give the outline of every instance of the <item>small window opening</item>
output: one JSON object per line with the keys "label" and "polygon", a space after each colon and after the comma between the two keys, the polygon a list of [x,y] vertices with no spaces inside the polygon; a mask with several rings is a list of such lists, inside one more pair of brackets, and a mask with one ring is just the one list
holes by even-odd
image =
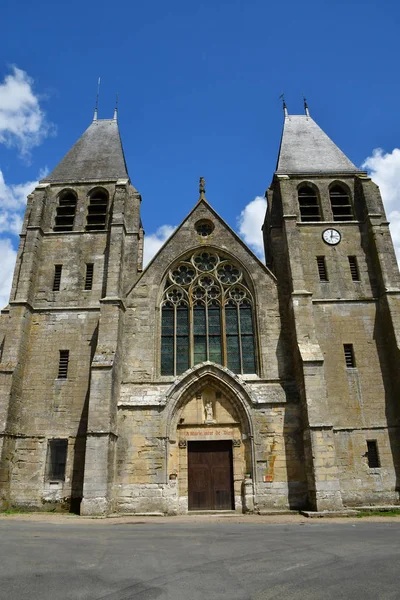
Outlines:
{"label": "small window opening", "polygon": [[66,379],[68,374],[69,352],[69,350],[60,350],[59,353],[58,379]]}
{"label": "small window opening", "polygon": [[54,272],[53,287],[53,291],[59,291],[60,289],[61,278],[62,270],[62,265],[58,264],[53,267],[55,267]]}
{"label": "small window opening", "polygon": [[91,194],[89,203],[87,217],[86,230],[89,231],[104,230],[106,226],[107,211],[108,201],[108,196],[106,192],[101,190],[96,190]]}
{"label": "small window opening", "polygon": [[334,221],[349,221],[353,220],[353,211],[351,203],[349,194],[340,186],[336,185],[330,189],[330,199],[333,217]]}
{"label": "small window opening", "polygon": [[94,264],[90,263],[89,262],[86,266],[85,289],[86,290],[92,290],[93,280]]}
{"label": "small window opening", "polygon": [[354,344],[344,344],[344,351],[346,366],[346,368],[356,368],[355,359],[353,345]]}
{"label": "small window opening", "polygon": [[207,237],[212,233],[214,229],[214,225],[211,221],[206,219],[203,219],[195,223],[195,229],[198,235],[202,237]]}
{"label": "small window opening", "polygon": [[316,259],[317,259],[317,263],[319,276],[320,281],[325,281],[325,282],[329,281],[327,272],[325,256],[317,256]]}
{"label": "small window opening", "polygon": [[368,440],[367,443],[367,452],[368,464],[369,468],[379,468],[380,466],[380,462],[378,450],[377,441],[375,440]]}
{"label": "small window opening", "polygon": [[358,265],[356,256],[350,256],[348,257],[351,275],[353,281],[360,281],[360,279]]}
{"label": "small window opening", "polygon": [[320,208],[318,199],[316,191],[312,187],[308,186],[304,186],[299,189],[298,194],[298,198],[300,210],[301,221],[310,222],[321,221]]}
{"label": "small window opening", "polygon": [[59,204],[57,208],[54,228],[54,231],[72,231],[73,227],[76,209],[76,196],[71,192],[66,192],[60,196],[59,200]]}
{"label": "small window opening", "polygon": [[65,481],[65,472],[67,453],[68,440],[64,439],[54,439],[48,441],[47,466],[47,478],[52,480]]}

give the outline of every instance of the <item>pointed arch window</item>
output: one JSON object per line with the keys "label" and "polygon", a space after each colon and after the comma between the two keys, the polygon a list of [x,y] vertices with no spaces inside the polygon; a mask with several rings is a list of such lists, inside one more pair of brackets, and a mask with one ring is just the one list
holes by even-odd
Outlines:
{"label": "pointed arch window", "polygon": [[330,199],[333,217],[334,221],[350,221],[354,219],[353,210],[349,194],[346,189],[339,185],[335,185],[330,188]]}
{"label": "pointed arch window", "polygon": [[108,195],[106,191],[101,189],[97,189],[92,191],[89,198],[89,203],[87,216],[86,229],[88,231],[104,230],[106,226],[108,203]]}
{"label": "pointed arch window", "polygon": [[241,269],[231,261],[211,251],[204,251],[193,254],[170,271],[166,283],[161,308],[161,375],[179,375],[192,366],[208,360],[226,366],[236,373],[256,373],[255,335],[254,331],[253,298]]}
{"label": "pointed arch window", "polygon": [[57,205],[56,213],[55,222],[53,230],[62,232],[65,231],[72,231],[73,229],[74,221],[76,210],[77,199],[75,194],[70,190],[64,190],[59,196],[58,207]]}
{"label": "pointed arch window", "polygon": [[321,217],[320,206],[318,196],[316,190],[312,187],[308,185],[302,185],[298,191],[298,198],[300,211],[301,221],[310,222],[321,221]]}

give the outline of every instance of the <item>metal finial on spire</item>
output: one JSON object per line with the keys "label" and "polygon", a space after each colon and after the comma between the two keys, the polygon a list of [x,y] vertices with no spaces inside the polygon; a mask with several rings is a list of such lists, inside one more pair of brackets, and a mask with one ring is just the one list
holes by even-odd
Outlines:
{"label": "metal finial on spire", "polygon": [[199,182],[199,190],[200,198],[198,199],[205,199],[205,181],[204,177],[200,177]]}
{"label": "metal finial on spire", "polygon": [[98,102],[99,98],[100,82],[100,76],[98,79],[97,93],[96,96],[96,101],[94,114],[93,121],[97,121],[98,117]]}
{"label": "metal finial on spire", "polygon": [[284,93],[282,93],[279,98],[282,100],[283,108],[285,117],[288,116],[288,112],[287,107],[284,96]]}
{"label": "metal finial on spire", "polygon": [[307,117],[310,117],[309,110],[306,98],[303,93],[303,95],[304,107],[305,113]]}
{"label": "metal finial on spire", "polygon": [[116,102],[115,106],[114,115],[113,119],[116,120],[117,120],[118,106],[118,92],[116,95]]}

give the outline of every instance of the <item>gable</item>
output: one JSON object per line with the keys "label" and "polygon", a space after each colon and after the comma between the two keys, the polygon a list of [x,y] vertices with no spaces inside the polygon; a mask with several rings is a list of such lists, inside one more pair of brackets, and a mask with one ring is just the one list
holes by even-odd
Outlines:
{"label": "gable", "polygon": [[[159,285],[172,265],[183,258],[188,254],[203,249],[211,249],[216,252],[220,252],[225,257],[237,261],[247,275],[250,281],[268,280],[272,286],[276,287],[276,278],[271,272],[256,256],[239,237],[210,206],[206,201],[200,200],[181,224],[153,258],[136,283],[128,292],[128,297],[140,288],[151,286],[155,284]],[[197,230],[202,224],[209,225],[213,230],[207,235],[201,235]]]}

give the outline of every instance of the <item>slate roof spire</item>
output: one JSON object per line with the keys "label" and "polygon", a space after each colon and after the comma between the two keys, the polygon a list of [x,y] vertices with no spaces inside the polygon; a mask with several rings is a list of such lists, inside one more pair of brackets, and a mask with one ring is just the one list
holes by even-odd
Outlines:
{"label": "slate roof spire", "polygon": [[60,182],[60,183],[93,181],[103,182],[129,178],[117,121],[115,113],[113,119],[97,119],[97,108],[94,119],[87,129],[50,174],[44,178],[41,182],[53,183]]}
{"label": "slate roof spire", "polygon": [[306,99],[304,98],[305,115],[290,115],[285,111],[284,124],[276,170],[276,174],[302,174],[307,175],[337,173],[335,174],[362,173],[326,134],[310,116]]}

